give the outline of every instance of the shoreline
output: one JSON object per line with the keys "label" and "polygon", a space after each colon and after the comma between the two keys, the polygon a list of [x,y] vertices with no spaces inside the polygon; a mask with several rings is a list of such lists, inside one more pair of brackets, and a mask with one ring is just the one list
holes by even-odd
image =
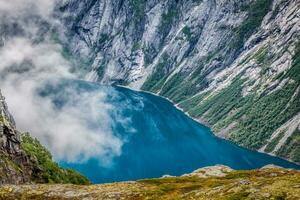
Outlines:
{"label": "shoreline", "polygon": [[[192,116],[187,112],[186,112],[174,102],[170,99],[168,98],[152,92],[138,89],[134,89],[130,87],[121,85],[115,85],[115,86],[128,89],[133,90],[131,91],[141,92],[153,95],[164,99],[171,103],[175,108],[179,110],[191,119],[202,125],[203,125],[209,128],[210,130],[211,128],[211,126],[206,122],[200,120]],[[216,135],[215,133],[214,135]]]}
{"label": "shoreline", "polygon": [[139,89],[135,89],[128,86],[120,85],[114,85],[117,87],[123,88],[138,92],[142,92],[144,93],[153,95],[161,98],[166,100],[171,103],[174,107],[180,111],[185,115],[194,121],[210,129],[210,130],[214,136],[218,138],[232,143],[242,148],[244,148],[248,150],[264,154],[284,160],[300,166],[300,163],[295,162],[289,159],[284,158],[270,153],[264,152],[254,149],[250,149],[242,146],[230,140],[223,137],[221,137],[214,133],[214,132],[212,129],[211,125],[198,119],[193,117],[187,112],[186,112],[170,99],[166,97],[161,96],[158,94],[152,92]]}

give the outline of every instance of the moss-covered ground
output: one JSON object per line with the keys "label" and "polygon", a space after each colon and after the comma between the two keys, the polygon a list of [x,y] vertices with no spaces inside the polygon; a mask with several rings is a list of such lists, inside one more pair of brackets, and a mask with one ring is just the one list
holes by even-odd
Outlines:
{"label": "moss-covered ground", "polygon": [[275,168],[268,168],[264,169],[247,171],[238,171],[228,172],[226,176],[222,177],[218,177],[200,178],[196,176],[180,177],[174,177],[142,180],[135,182],[129,182],[98,185],[83,186],[69,185],[32,185],[16,186],[8,185],[0,187],[0,199],[4,199],[9,200],[14,199],[30,199],[34,200],[45,199],[127,199],[135,200],[150,199],[156,200],[165,199],[200,199],[223,200],[260,199],[266,200],[273,199],[275,200],[280,199],[300,199],[300,172],[285,169]]}

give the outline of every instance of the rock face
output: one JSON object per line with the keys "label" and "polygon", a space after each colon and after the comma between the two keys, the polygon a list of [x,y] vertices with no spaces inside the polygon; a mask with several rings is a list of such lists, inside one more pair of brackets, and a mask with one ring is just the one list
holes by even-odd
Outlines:
{"label": "rock face", "polygon": [[21,134],[16,130],[15,123],[11,115],[8,110],[5,100],[0,91],[0,159],[0,184],[7,183],[11,183],[18,184],[28,182],[30,182],[33,171],[39,169],[35,169],[33,161],[21,149]]}
{"label": "rock face", "polygon": [[208,123],[217,135],[231,140],[243,146],[283,157],[300,163],[299,117],[300,109],[300,82],[299,74],[300,44],[299,40],[300,28],[300,0],[248,0],[244,1],[226,0],[169,0],[165,1],[153,0],[118,0],[114,1],[104,0],[92,0],[88,1],[68,0],[57,6],[57,15],[66,26],[65,37],[61,40],[73,53],[84,60],[89,71],[87,79],[107,84],[119,84],[126,85],[132,88],[150,91],[170,99],[186,112],[195,118]]}

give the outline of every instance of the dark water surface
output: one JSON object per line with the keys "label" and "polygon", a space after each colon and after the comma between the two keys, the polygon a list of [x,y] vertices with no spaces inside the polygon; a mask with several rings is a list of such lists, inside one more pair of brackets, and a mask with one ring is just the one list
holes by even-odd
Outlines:
{"label": "dark water surface", "polygon": [[[59,93],[71,87],[78,89],[79,93],[84,91],[87,92],[104,91],[107,95],[105,101],[113,106],[117,109],[118,115],[130,120],[126,126],[131,126],[125,128],[120,119],[116,119],[112,127],[113,133],[119,137],[126,138],[121,155],[113,158],[111,164],[107,165],[101,165],[101,158],[97,159],[92,159],[85,163],[72,164],[64,162],[60,162],[63,166],[73,168],[77,170],[86,176],[95,183],[103,183],[157,177],[164,175],[180,175],[191,172],[201,167],[219,164],[226,165],[234,169],[252,169],[259,168],[268,164],[273,164],[285,167],[299,168],[299,166],[281,159],[264,154],[248,150],[235,145],[230,142],[215,137],[208,128],[196,122],[174,107],[171,103],[164,99],[147,93],[133,91],[128,89],[116,87],[108,87],[81,81],[66,81],[59,87]],[[44,95],[54,95],[58,90],[49,87]],[[110,115],[114,119],[115,114]]]}

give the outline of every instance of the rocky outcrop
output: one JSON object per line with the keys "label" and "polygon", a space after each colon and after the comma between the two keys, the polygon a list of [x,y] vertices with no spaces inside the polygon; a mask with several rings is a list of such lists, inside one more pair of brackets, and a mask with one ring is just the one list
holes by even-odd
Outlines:
{"label": "rocky outcrop", "polygon": [[15,123],[13,118],[9,112],[5,100],[0,91],[0,184],[7,183],[11,183],[18,184],[28,182],[30,182],[33,171],[38,171],[38,168],[35,168],[35,164],[33,160],[28,156],[25,153],[21,148],[21,135],[16,129]]}
{"label": "rocky outcrop", "polygon": [[189,174],[182,175],[185,176],[196,176],[200,178],[215,177],[225,177],[228,173],[233,171],[234,170],[229,167],[221,165],[216,165],[218,166],[207,167],[201,168]]}
{"label": "rocky outcrop", "polygon": [[[85,1],[69,0],[58,6],[57,14],[65,25],[65,37],[61,40],[73,53],[86,60],[86,66],[90,72],[86,78],[93,81],[98,81],[103,83],[128,85],[132,88],[150,91],[170,99],[191,116],[206,122],[211,126],[216,134],[233,141],[245,147],[277,155],[300,163],[299,156],[300,149],[297,130],[291,131],[283,128],[299,115],[299,84],[300,30],[300,5],[298,0],[251,0],[241,1],[223,0],[219,1],[211,0],[198,1],[194,0],[183,1],[177,0],[160,1],[156,0],[119,0],[115,1],[101,0]],[[277,134],[280,129],[284,129],[283,134]],[[295,128],[299,122],[292,123]]]}
{"label": "rocky outcrop", "polygon": [[38,140],[31,137],[29,133],[22,134],[18,132],[12,115],[9,112],[5,100],[0,91],[0,184],[8,184],[41,183],[62,183],[85,184],[90,184],[89,180],[73,170],[60,168],[58,164],[53,161],[51,155],[46,148],[41,145]]}

